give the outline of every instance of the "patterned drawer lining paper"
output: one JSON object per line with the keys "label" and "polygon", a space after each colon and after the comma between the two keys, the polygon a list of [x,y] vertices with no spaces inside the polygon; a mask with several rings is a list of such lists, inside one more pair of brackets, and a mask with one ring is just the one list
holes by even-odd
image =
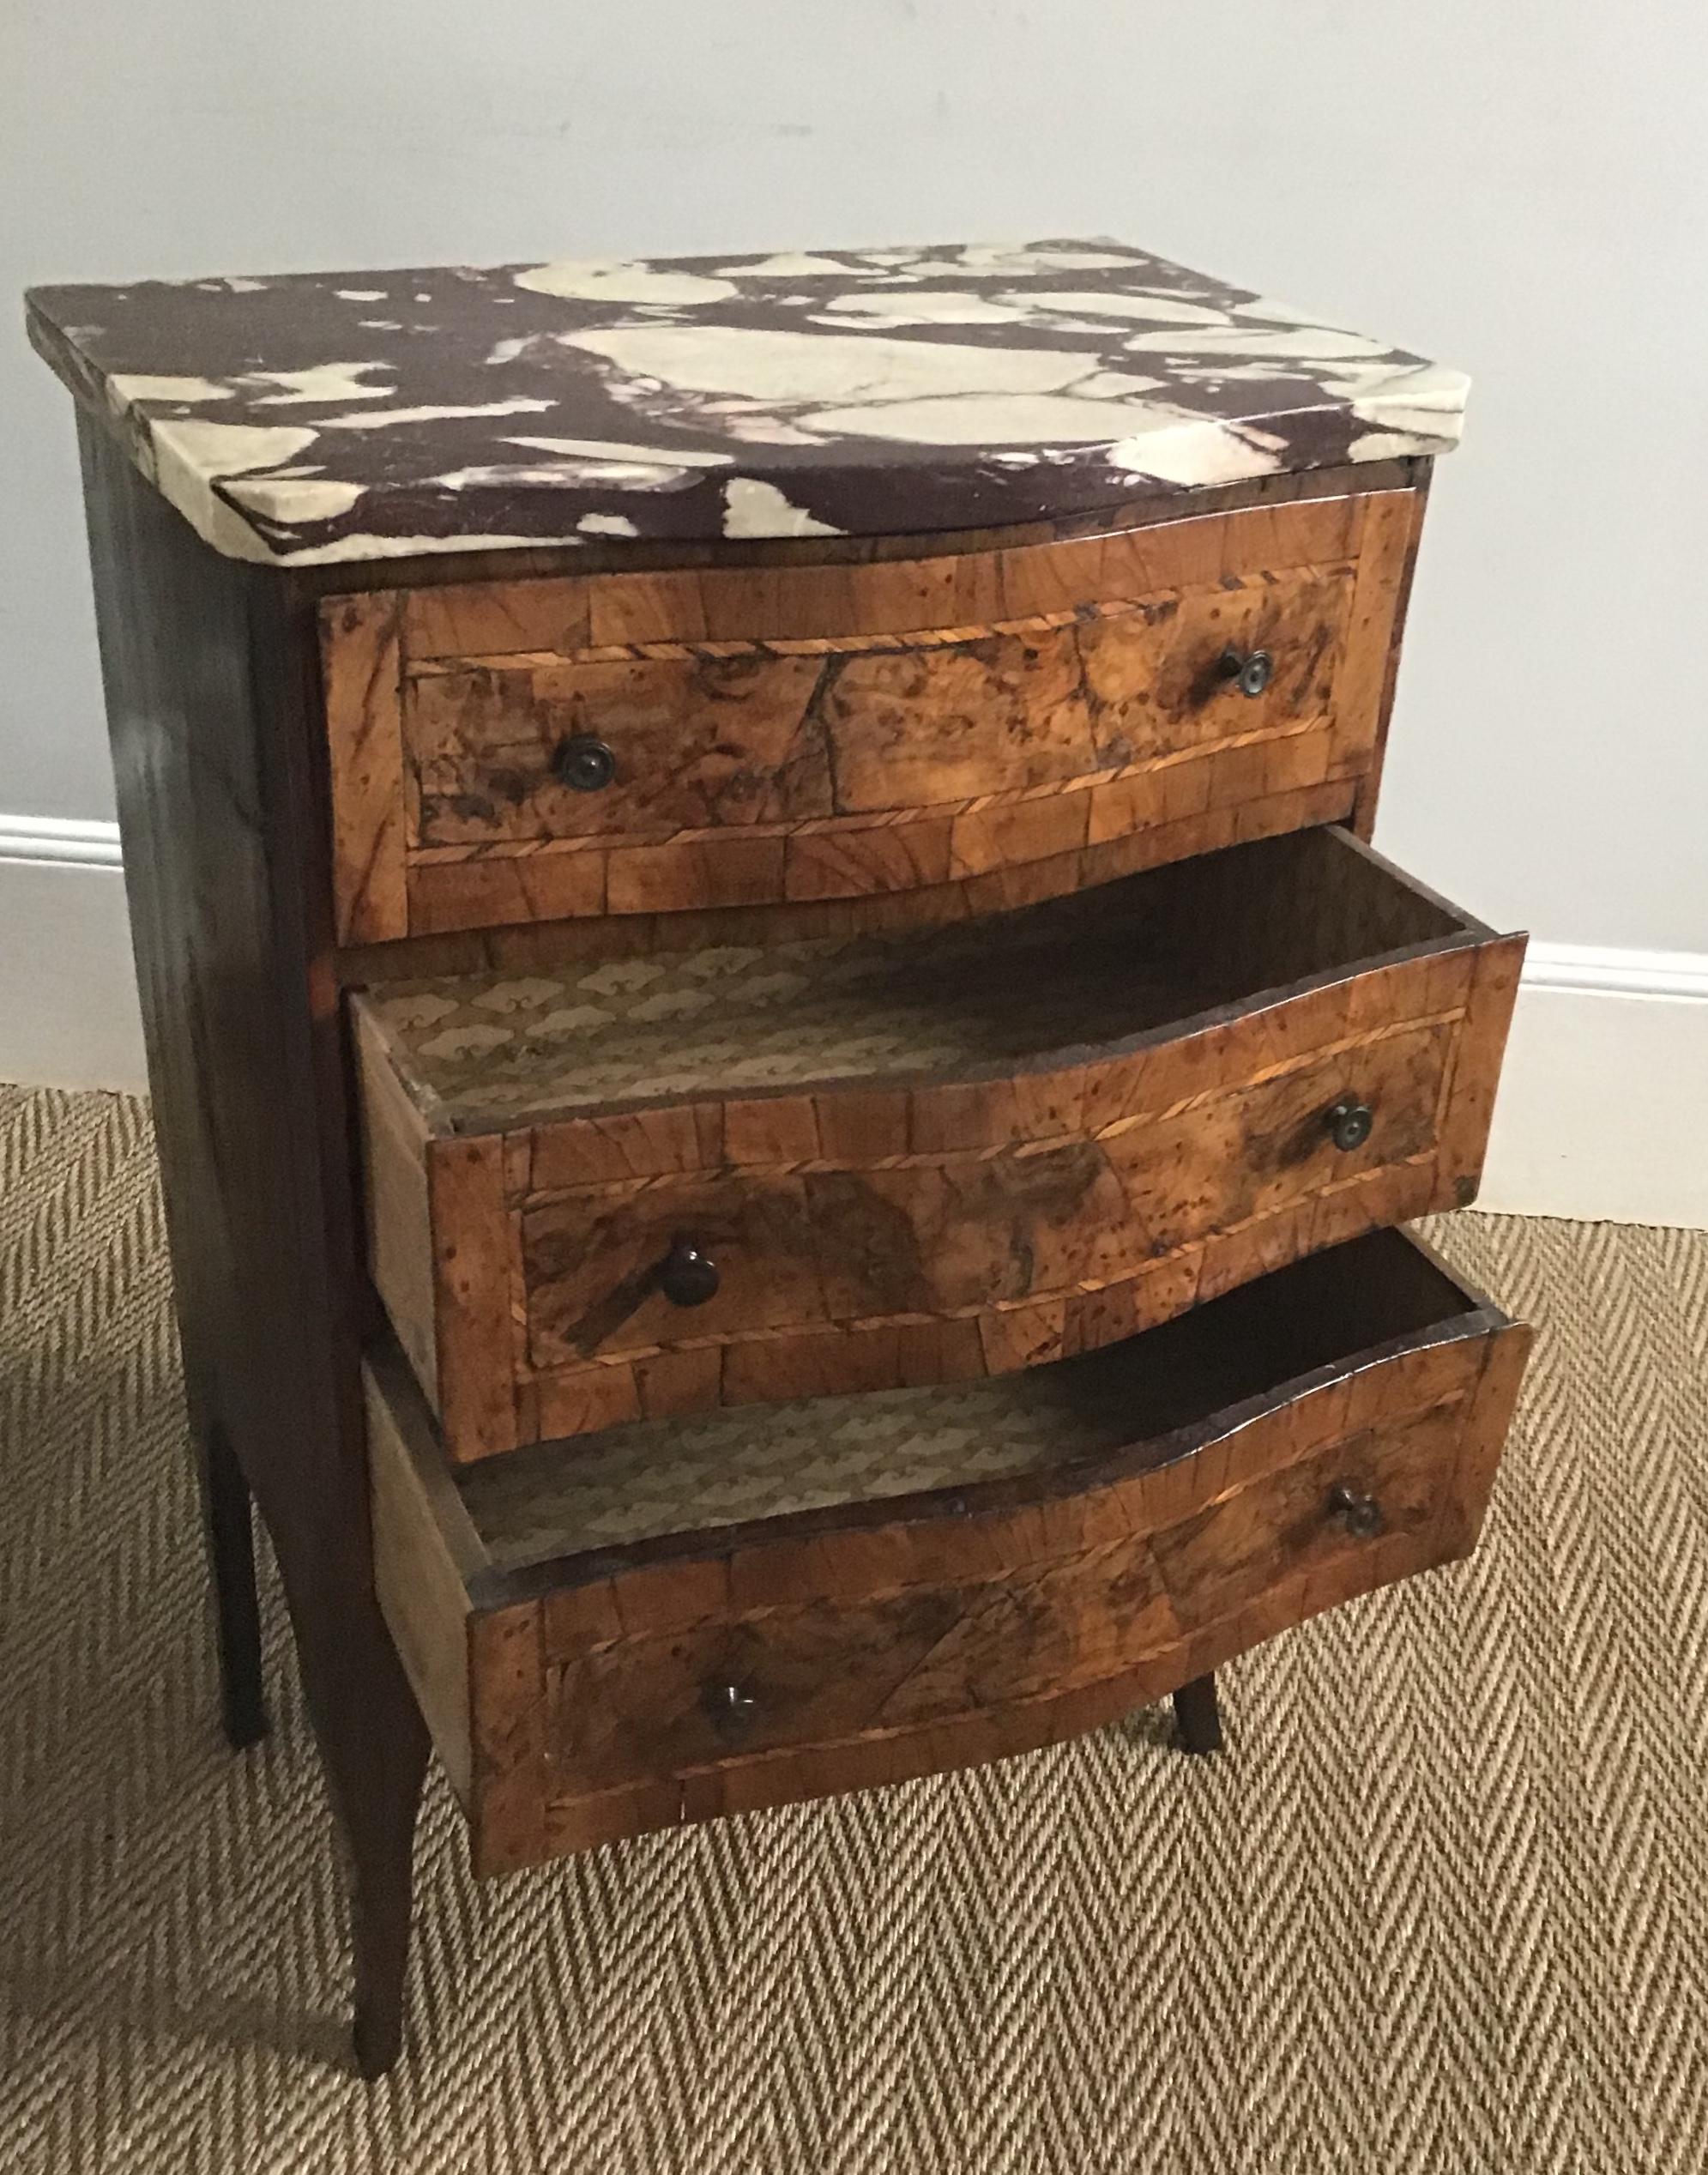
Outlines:
{"label": "patterned drawer lining paper", "polygon": [[1159,1439],[1377,1343],[1464,1310],[1466,1296],[1407,1242],[1385,1232],[1328,1250],[1125,1342],[1065,1361],[974,1382],[831,1396],[619,1427],[569,1442],[540,1444],[458,1472],[456,1483],[495,1568],[510,1570],[579,1551],[623,1546],[651,1538],[1061,1470],[1134,1445]]}
{"label": "patterned drawer lining paper", "polygon": [[413,1099],[459,1132],[531,1121],[601,1105],[920,1072],[1000,1068],[1095,1037],[1101,1045],[1384,949],[1445,933],[1451,922],[1424,900],[1349,866],[1340,872],[1358,897],[1341,909],[1321,897],[1325,849],[1309,836],[1263,843],[981,922],[901,938],[824,939],[619,958],[528,975],[439,977],[389,984],[364,999]]}

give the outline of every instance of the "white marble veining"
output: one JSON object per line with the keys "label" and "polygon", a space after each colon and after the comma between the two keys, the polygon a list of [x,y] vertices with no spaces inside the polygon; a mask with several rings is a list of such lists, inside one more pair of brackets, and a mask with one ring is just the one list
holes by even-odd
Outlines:
{"label": "white marble veining", "polygon": [[805,509],[793,504],[776,486],[760,480],[737,477],[725,486],[726,509],[722,530],[727,536],[754,538],[782,536],[832,535],[844,533],[815,518]]}
{"label": "white marble veining", "polygon": [[679,540],[899,533],[1047,519],[1310,467],[1440,454],[1458,439],[1468,385],[1463,374],[1119,243],[1100,240],[770,252],[690,260],[581,259],[525,264],[39,290],[32,299],[31,336],[75,391],[102,410],[143,470],[214,547],[232,555],[291,565],[628,538]]}

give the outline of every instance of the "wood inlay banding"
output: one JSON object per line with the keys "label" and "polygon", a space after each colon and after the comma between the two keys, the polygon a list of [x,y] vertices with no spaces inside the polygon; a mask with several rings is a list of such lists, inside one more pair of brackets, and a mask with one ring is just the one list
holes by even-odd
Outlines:
{"label": "wood inlay banding", "polygon": [[[1006,1370],[1120,1338],[1311,1248],[1452,1199],[1481,1156],[1496,1046],[1466,1030],[1484,958],[1511,951],[1337,832],[1276,839],[987,921],[926,933],[618,956],[543,973],[389,983],[357,1003],[364,1044],[418,1112],[438,1248],[480,1264],[480,1289],[509,1294],[510,1315],[464,1332],[468,1302],[449,1288],[438,1312],[438,1393],[450,1450],[459,1459],[673,1410]],[[660,1263],[685,1233],[715,1255],[721,1281],[705,1304],[677,1307],[656,1280]],[[421,1349],[416,1279],[396,1284],[397,1242],[374,1249],[375,1273],[408,1349]],[[1330,1140],[1324,1113],[1353,1091],[1377,1114],[1368,1141],[1349,1154]],[[463,1166],[476,1153],[491,1175],[476,1206]]]}
{"label": "wood inlay banding", "polygon": [[[1388,643],[1415,494],[1380,492],[1185,519],[1154,529],[910,561],[572,577],[484,589],[396,592],[390,607],[401,632],[389,750],[402,767],[390,782],[403,819],[401,879],[377,888],[362,850],[377,795],[375,717],[329,708],[335,802],[350,794],[356,812],[341,823],[338,879],[352,941],[539,919],[691,910],[927,890],[998,870],[1044,863],[1292,792],[1342,784],[1349,807],[1375,748]],[[613,777],[600,790],[577,791],[555,767],[565,740],[590,734],[609,749]],[[1222,676],[1222,660],[1257,649],[1276,661],[1260,698],[1243,699]],[[348,601],[330,601],[322,616],[334,683],[359,678],[360,656],[340,665]]]}
{"label": "wood inlay banding", "polygon": [[[1004,1379],[770,1406],[750,1415],[630,1425],[471,1468],[450,1491],[432,1425],[396,1357],[380,1355],[370,1386],[389,1443],[376,1485],[403,1499],[382,1516],[388,1531],[439,1521],[432,1588],[398,1570],[384,1595],[432,1690],[445,1642],[466,1642],[472,1725],[453,1708],[444,1726],[474,1747],[469,1800],[480,1867],[490,1872],[633,1831],[999,1755],[1098,1722],[1190,1680],[1243,1647],[1372,1586],[1467,1551],[1476,1540],[1529,1338],[1403,1237],[1385,1232],[1322,1254],[1126,1344]],[[438,1638],[423,1636],[423,1609],[450,1550],[465,1568]],[[1377,1530],[1355,1532],[1335,1511],[1341,1490],[1376,1505]],[[733,1683],[748,1703],[732,1737],[714,1696]]]}

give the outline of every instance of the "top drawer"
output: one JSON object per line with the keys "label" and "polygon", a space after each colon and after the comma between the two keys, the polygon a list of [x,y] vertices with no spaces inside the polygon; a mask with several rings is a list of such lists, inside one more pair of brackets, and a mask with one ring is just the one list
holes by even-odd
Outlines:
{"label": "top drawer", "polygon": [[1248,837],[1344,816],[1373,757],[1391,642],[1418,498],[1404,491],[1242,511],[1095,538],[878,563],[614,574],[370,593],[329,599],[322,610],[340,940],[353,943],[536,920],[838,898],[952,884],[1022,865],[1054,869],[1033,896]]}

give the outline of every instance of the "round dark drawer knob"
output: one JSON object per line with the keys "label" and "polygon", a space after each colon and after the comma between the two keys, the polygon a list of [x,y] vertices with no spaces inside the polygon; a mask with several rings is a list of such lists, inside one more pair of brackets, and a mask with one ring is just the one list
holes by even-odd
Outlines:
{"label": "round dark drawer knob", "polygon": [[1372,1496],[1361,1494],[1343,1482],[1333,1486],[1328,1498],[1329,1514],[1340,1521],[1349,1533],[1359,1538],[1370,1538],[1382,1532],[1385,1522],[1379,1502]]}
{"label": "round dark drawer knob", "polygon": [[720,1273],[712,1258],[691,1238],[677,1237],[660,1266],[658,1283],[665,1296],[675,1306],[688,1308],[701,1306],[715,1297],[720,1288]]}
{"label": "round dark drawer knob", "polygon": [[1275,670],[1272,654],[1262,648],[1244,653],[1230,645],[1222,654],[1219,662],[1220,677],[1235,686],[1241,695],[1254,699],[1262,695],[1270,685]]}
{"label": "round dark drawer knob", "polygon": [[1362,1145],[1369,1139],[1373,1126],[1373,1113],[1370,1107],[1350,1096],[1338,1099],[1325,1114],[1324,1122],[1335,1148],[1343,1152],[1351,1152]]}
{"label": "round dark drawer knob", "polygon": [[562,740],[552,759],[552,769],[560,783],[574,790],[585,793],[599,792],[610,785],[617,774],[614,751],[602,740],[589,734],[576,734]]}
{"label": "round dark drawer knob", "polygon": [[702,1705],[717,1734],[729,1739],[741,1736],[757,1719],[760,1709],[758,1699],[737,1683],[709,1684],[703,1693]]}

